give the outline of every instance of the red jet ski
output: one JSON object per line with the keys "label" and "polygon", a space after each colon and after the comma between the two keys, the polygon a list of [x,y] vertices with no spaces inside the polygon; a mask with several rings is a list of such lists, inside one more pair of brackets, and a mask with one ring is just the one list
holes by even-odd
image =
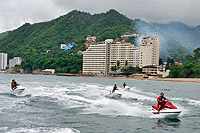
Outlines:
{"label": "red jet ski", "polygon": [[160,111],[158,113],[158,104],[155,104],[151,107],[154,107],[152,109],[152,113],[155,114],[161,114],[165,116],[163,117],[172,118],[177,117],[181,112],[181,110],[180,110],[174,105],[170,102],[168,101],[164,101],[165,103],[162,107]]}

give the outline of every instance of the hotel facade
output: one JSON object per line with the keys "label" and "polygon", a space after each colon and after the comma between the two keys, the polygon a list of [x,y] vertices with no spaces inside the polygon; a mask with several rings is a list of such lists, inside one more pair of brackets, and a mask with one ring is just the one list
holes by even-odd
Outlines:
{"label": "hotel facade", "polygon": [[155,37],[144,37],[141,42],[140,51],[141,51],[140,54],[141,59],[140,66],[141,67],[147,66],[149,65],[158,66],[159,64],[159,46],[160,38],[157,34]]}
{"label": "hotel facade", "polygon": [[0,71],[3,70],[5,70],[7,66],[7,53],[0,53]]}
{"label": "hotel facade", "polygon": [[[111,68],[117,65],[117,62],[119,62],[119,68],[123,68],[127,66],[133,67],[137,67],[137,66],[141,68],[144,66],[151,65],[158,65],[159,57],[159,37],[157,34],[155,37],[151,37],[143,38],[140,47],[136,46],[133,44],[126,42],[117,41],[113,41],[113,39],[106,39],[104,44],[91,45],[87,50],[83,52],[83,74],[102,75],[109,75],[107,74],[112,73]],[[120,73],[120,70],[116,71]]]}
{"label": "hotel facade", "polygon": [[12,68],[16,66],[14,65],[21,65],[22,61],[22,58],[20,57],[14,57],[13,59],[9,59],[9,68]]}

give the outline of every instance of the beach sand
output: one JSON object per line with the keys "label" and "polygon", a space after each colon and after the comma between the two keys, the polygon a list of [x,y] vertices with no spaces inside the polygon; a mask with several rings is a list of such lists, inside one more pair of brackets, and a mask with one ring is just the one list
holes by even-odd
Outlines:
{"label": "beach sand", "polygon": [[96,76],[82,75],[77,75],[75,76],[85,77],[89,77],[100,78],[104,78],[119,79],[130,79],[141,80],[145,80],[160,81],[164,81],[179,82],[187,82],[200,83],[200,78],[162,78],[154,77],[148,78],[136,77],[138,78],[132,77],[123,77],[115,76],[117,77],[109,76]]}

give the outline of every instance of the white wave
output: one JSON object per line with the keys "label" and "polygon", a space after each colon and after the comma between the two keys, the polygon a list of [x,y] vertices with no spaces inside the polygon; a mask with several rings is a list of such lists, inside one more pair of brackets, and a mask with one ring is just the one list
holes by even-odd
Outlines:
{"label": "white wave", "polygon": [[32,129],[28,128],[16,128],[10,129],[7,127],[2,127],[4,128],[0,128],[0,132],[1,131],[8,133],[38,133],[42,132],[55,133],[80,133],[80,131],[73,128],[50,128],[46,127],[45,129],[45,127],[39,128],[30,128]]}
{"label": "white wave", "polygon": [[146,101],[146,100],[149,101],[156,101],[156,99],[157,98],[146,95],[139,94],[135,92],[129,91],[123,91],[122,89],[123,95],[122,96],[126,98],[136,98],[137,100]]}
{"label": "white wave", "polygon": [[85,108],[85,112],[83,113],[97,113],[103,115],[112,115],[110,116],[125,115],[132,116],[145,117],[146,113],[147,113],[143,107],[138,103],[130,103],[130,104],[116,100],[112,99],[104,98],[97,100],[92,104]]}
{"label": "white wave", "polygon": [[[92,114],[93,113],[97,113],[103,115],[109,115],[113,116],[120,115],[127,115],[139,117],[151,117],[151,114],[149,112],[149,108],[152,106],[145,107],[143,103],[147,101],[154,102],[156,101],[157,95],[153,93],[149,92],[144,92],[132,86],[130,91],[124,91],[123,89],[119,88],[122,94],[122,96],[123,100],[118,100],[106,98],[105,99],[104,95],[108,94],[110,90],[112,90],[113,86],[109,86],[100,84],[96,84],[90,83],[92,84],[80,83],[72,83],[70,84],[62,84],[62,86],[56,85],[52,87],[40,86],[33,88],[27,88],[27,94],[31,94],[32,97],[41,96],[49,97],[50,98],[55,102],[56,102],[64,107],[62,108],[76,108],[80,107],[84,108],[82,113]],[[129,100],[125,100],[130,98],[137,99],[136,101],[132,102]],[[23,103],[23,99],[16,102],[19,103]]]}
{"label": "white wave", "polygon": [[200,101],[195,100],[187,98],[171,98],[172,100],[179,101],[183,101],[188,103],[189,105],[200,106]]}

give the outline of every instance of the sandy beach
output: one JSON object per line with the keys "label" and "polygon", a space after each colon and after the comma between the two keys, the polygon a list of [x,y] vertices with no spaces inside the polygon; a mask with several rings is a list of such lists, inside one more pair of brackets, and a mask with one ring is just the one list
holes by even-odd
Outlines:
{"label": "sandy beach", "polygon": [[168,81],[181,82],[189,82],[200,83],[200,78],[155,78],[153,79],[146,79],[149,80],[162,81]]}
{"label": "sandy beach", "polygon": [[200,83],[200,78],[160,78],[156,77],[146,78],[136,77],[138,78],[132,77],[123,77],[115,76],[117,77],[109,76],[96,76],[82,75],[77,75],[75,76],[82,77],[89,77],[100,78],[104,78],[119,79],[130,79],[141,80],[145,80],[160,81],[164,81],[179,82],[187,82]]}

